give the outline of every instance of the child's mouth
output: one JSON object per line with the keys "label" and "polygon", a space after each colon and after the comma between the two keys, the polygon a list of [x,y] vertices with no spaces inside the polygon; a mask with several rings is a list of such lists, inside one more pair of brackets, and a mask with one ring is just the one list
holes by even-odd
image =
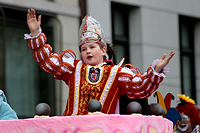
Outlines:
{"label": "child's mouth", "polygon": [[93,56],[88,56],[87,59],[91,59],[92,57]]}

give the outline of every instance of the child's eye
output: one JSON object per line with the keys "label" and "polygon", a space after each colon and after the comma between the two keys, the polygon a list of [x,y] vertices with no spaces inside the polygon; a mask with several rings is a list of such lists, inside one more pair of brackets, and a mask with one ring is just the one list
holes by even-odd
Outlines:
{"label": "child's eye", "polygon": [[85,51],[85,49],[82,49],[82,51]]}
{"label": "child's eye", "polygon": [[95,46],[91,46],[90,48],[95,48]]}

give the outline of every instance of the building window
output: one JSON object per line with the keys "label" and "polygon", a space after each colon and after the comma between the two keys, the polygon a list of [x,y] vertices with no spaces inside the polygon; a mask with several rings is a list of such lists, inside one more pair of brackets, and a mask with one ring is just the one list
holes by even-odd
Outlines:
{"label": "building window", "polygon": [[129,7],[125,6],[120,4],[112,3],[112,31],[113,43],[116,47],[116,60],[118,64],[120,62],[122,58],[125,58],[125,62],[128,63],[129,63],[129,30],[129,22],[128,24],[129,16]]}
{"label": "building window", "polygon": [[179,16],[180,36],[180,47],[181,73],[181,83],[182,93],[196,100],[196,94],[195,77],[195,72],[194,51],[194,33],[195,19],[190,17],[183,16]]}
{"label": "building window", "polygon": [[[118,64],[120,62],[122,58],[125,58],[125,60],[124,64],[129,63],[130,63],[129,55],[130,57],[129,50],[129,24],[129,14],[131,9],[135,9],[135,8],[139,9],[136,7],[132,7],[125,5],[113,2],[111,5],[112,5],[112,34],[113,44],[115,45],[116,49],[116,60]],[[125,94],[120,96],[120,114],[127,114],[126,108],[129,103],[135,101],[136,101],[141,104],[143,108],[142,110],[142,114],[146,115],[147,114],[148,102],[146,98],[144,99],[129,99]]]}
{"label": "building window", "polygon": [[[0,85],[1,89],[5,92],[9,104],[16,112],[19,118],[29,118],[35,116],[35,106],[39,103],[44,102],[48,104],[52,107],[52,114],[55,114],[54,107],[54,83],[51,75],[49,75],[42,71],[39,66],[35,61],[32,56],[32,52],[28,46],[27,40],[24,40],[24,33],[30,33],[26,21],[26,16],[27,12],[25,9],[24,11],[1,7],[0,22],[0,62],[1,66],[0,73]],[[47,26],[48,16],[43,15],[42,28],[48,38],[48,43],[53,45],[52,34],[52,27]]]}

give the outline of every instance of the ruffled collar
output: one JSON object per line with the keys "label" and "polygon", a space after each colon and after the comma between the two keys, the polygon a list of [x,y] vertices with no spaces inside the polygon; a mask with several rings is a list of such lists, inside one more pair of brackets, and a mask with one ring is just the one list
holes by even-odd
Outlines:
{"label": "ruffled collar", "polygon": [[[107,65],[115,66],[114,65],[114,63],[110,60],[105,59],[107,60],[105,60],[101,63],[94,66],[100,66],[100,67],[106,64]],[[81,60],[82,62],[84,61],[82,60]]]}

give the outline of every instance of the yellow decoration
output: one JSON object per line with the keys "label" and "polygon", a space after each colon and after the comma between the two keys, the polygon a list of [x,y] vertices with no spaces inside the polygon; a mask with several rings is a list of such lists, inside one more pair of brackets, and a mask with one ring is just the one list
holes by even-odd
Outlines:
{"label": "yellow decoration", "polygon": [[155,92],[153,96],[155,97],[157,94],[157,99],[159,104],[164,108],[165,112],[166,115],[167,111],[165,103],[163,97],[160,92],[156,91],[158,92]]}
{"label": "yellow decoration", "polygon": [[190,97],[183,94],[177,94],[178,97],[182,100],[189,103],[194,104],[195,104],[195,101],[194,100],[189,98]]}
{"label": "yellow decoration", "polygon": [[154,128],[150,127],[149,129],[149,133],[157,133],[157,132]]}
{"label": "yellow decoration", "polygon": [[[88,132],[76,132],[79,133],[103,133],[103,131],[99,129],[96,129],[92,130]],[[119,131],[118,133],[120,133]]]}
{"label": "yellow decoration", "polygon": [[142,132],[140,133],[144,133],[144,129],[142,127]]}

